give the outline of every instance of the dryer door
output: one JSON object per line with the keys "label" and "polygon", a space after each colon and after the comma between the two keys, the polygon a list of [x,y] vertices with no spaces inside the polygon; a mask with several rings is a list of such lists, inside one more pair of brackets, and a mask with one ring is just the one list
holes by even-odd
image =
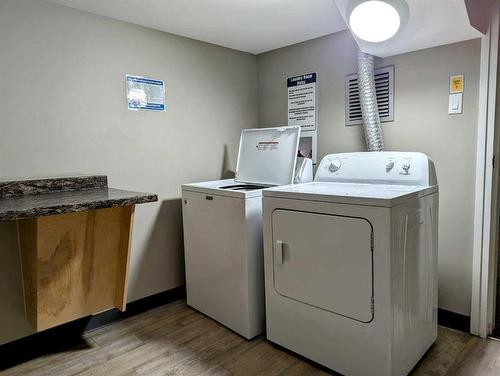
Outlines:
{"label": "dryer door", "polygon": [[370,322],[373,318],[372,302],[373,294],[373,272],[372,227],[368,220],[359,218],[277,209],[272,215],[274,288],[280,295],[362,322]]}

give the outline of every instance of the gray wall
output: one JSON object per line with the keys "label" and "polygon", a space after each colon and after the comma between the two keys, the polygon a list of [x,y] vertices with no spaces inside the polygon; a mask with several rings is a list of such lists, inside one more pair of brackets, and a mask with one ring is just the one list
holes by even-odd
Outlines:
{"label": "gray wall", "polygon": [[[480,40],[473,40],[415,52],[379,60],[378,66],[395,65],[395,121],[383,125],[386,149],[424,152],[435,161],[440,188],[439,277],[439,307],[466,315],[470,315],[473,226],[474,183],[480,52]],[[357,49],[354,41],[348,32],[341,32],[263,54],[258,56],[259,126],[274,126],[286,124],[286,99],[285,76],[314,71],[318,72],[319,100],[318,159],[328,153],[365,150],[361,127],[345,127],[344,90],[344,76],[356,72]],[[447,115],[449,74],[465,73],[464,113],[460,115]]]}
{"label": "gray wall", "polygon": [[[256,57],[251,55],[34,0],[0,1],[0,177],[22,177],[45,176],[76,172],[108,174],[111,186],[134,190],[158,193],[159,203],[138,206],[136,210],[129,283],[129,301],[184,284],[180,192],[181,183],[220,178],[225,160],[227,168],[234,168],[240,131],[257,125]],[[15,231],[13,223],[2,223],[0,227],[0,297],[3,307],[0,311],[0,344],[31,332],[23,317],[21,281]],[[126,73],[166,80],[167,112],[161,113],[127,111],[125,99],[125,77]]]}

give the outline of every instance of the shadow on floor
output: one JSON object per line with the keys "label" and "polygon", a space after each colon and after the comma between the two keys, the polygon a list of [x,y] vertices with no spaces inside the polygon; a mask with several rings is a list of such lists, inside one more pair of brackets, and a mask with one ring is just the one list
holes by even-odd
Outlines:
{"label": "shadow on floor", "polygon": [[127,304],[127,309],[123,312],[116,309],[112,309],[96,315],[87,317],[26,337],[17,340],[0,346],[0,371],[2,371],[44,356],[66,352],[71,352],[85,350],[94,347],[92,343],[83,338],[84,334],[95,329],[100,328],[148,311],[156,307],[160,307],[170,303],[184,298],[186,294],[184,285],[176,288],[141,299]]}
{"label": "shadow on floor", "polygon": [[93,346],[82,337],[88,324],[88,317],[66,325],[35,334],[4,345],[0,347],[0,371],[2,371],[15,366],[43,356],[65,352],[78,351],[91,348]]}

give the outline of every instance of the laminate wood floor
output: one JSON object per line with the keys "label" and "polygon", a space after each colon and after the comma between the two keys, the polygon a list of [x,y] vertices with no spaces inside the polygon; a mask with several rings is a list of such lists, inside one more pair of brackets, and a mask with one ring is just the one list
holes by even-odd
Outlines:
{"label": "laminate wood floor", "polygon": [[[117,375],[176,375],[266,375],[306,376],[334,374],[274,346],[262,336],[249,342],[198,312],[186,306],[185,301],[177,301],[88,333],[84,337],[86,345],[38,358],[6,370],[1,374],[7,376],[22,376]],[[437,341],[415,368],[411,375],[426,376],[439,376],[500,375],[500,342],[478,338],[462,332],[440,327]]]}

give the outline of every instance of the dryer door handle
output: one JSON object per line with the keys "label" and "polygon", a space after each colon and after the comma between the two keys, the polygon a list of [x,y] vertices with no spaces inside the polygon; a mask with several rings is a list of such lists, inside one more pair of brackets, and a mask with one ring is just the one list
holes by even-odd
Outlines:
{"label": "dryer door handle", "polygon": [[276,241],[275,252],[275,258],[277,263],[281,265],[285,264],[284,263],[284,252],[283,241],[279,240]]}

